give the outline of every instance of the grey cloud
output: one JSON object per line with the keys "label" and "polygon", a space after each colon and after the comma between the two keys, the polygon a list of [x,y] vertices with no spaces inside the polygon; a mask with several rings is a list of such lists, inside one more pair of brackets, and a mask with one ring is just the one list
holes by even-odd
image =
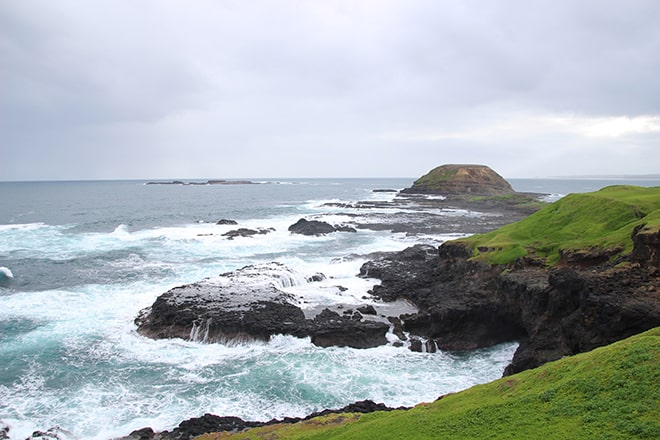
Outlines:
{"label": "grey cloud", "polygon": [[[538,175],[551,166],[567,168],[567,161],[590,154],[599,145],[601,160],[581,164],[587,172],[651,172],[649,163],[660,163],[659,153],[647,147],[659,141],[657,131],[613,140],[591,139],[558,129],[458,138],[426,135],[476,131],[498,123],[522,121],[521,115],[635,116],[660,114],[660,84],[655,77],[660,68],[660,3],[653,1],[387,1],[269,2],[199,1],[185,6],[175,1],[102,1],[98,2],[11,0],[0,3],[0,65],[3,80],[0,107],[0,146],[11,151],[12,164],[0,164],[0,179],[31,178],[158,177],[180,176],[323,175],[416,175],[436,164],[449,161],[493,163],[510,175]],[[641,146],[621,161],[617,142]],[[258,163],[254,157],[269,157],[269,164]],[[639,151],[652,157],[640,160]],[[104,165],[94,163],[102,155]]]}

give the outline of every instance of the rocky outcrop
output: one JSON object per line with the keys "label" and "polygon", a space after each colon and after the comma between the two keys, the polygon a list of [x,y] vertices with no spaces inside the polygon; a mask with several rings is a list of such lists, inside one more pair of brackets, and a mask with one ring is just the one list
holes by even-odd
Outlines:
{"label": "rocky outcrop", "polygon": [[633,246],[632,259],[635,261],[647,262],[656,267],[660,267],[660,228],[654,229],[641,225],[634,229],[632,234]]}
{"label": "rocky outcrop", "polygon": [[292,233],[310,236],[317,236],[337,232],[356,232],[356,229],[345,225],[332,225],[326,222],[312,220],[301,219],[287,229]]}
{"label": "rocky outcrop", "polygon": [[336,346],[347,346],[355,348],[370,348],[387,344],[387,339],[385,335],[389,329],[389,325],[382,322],[363,320],[361,314],[357,319],[353,319],[354,315],[350,317],[340,315],[336,312],[327,309],[325,309],[313,319],[310,331],[311,340],[315,345],[323,347]]}
{"label": "rocky outcrop", "polygon": [[276,230],[273,228],[260,228],[256,229],[241,228],[229,231],[226,233],[222,234],[222,236],[227,238],[227,239],[231,240],[238,237],[251,237],[257,235],[265,235]]}
{"label": "rocky outcrop", "polygon": [[[432,342],[425,349],[462,350],[483,347],[506,341],[519,340],[520,344],[506,373],[510,374],[538,366],[546,362],[608,344],[660,325],[660,273],[652,257],[617,264],[609,263],[587,266],[584,261],[569,267],[547,268],[523,265],[507,269],[469,260],[470,253],[463,244],[448,242],[436,250],[428,246],[417,246],[363,265],[361,275],[380,278],[383,283],[373,288],[373,293],[386,301],[404,298],[416,304],[421,312],[402,317],[403,330]],[[651,251],[636,251],[633,255],[657,255],[657,246],[651,245]],[[638,240],[646,247],[653,240]]]}
{"label": "rocky outcrop", "polygon": [[0,419],[0,440],[6,440],[10,438],[9,433],[10,429],[11,428],[7,425]]}
{"label": "rocky outcrop", "polygon": [[405,193],[440,194],[446,196],[489,196],[507,194],[511,194],[515,192],[507,181],[486,165],[473,165],[447,164],[435,168],[414,182],[413,186],[402,191]]}
{"label": "rocky outcrop", "polygon": [[[310,337],[312,342],[319,346],[347,346],[357,348],[367,348],[385,344],[387,340],[385,336],[389,328],[388,324],[371,320],[355,319],[351,316],[342,316],[329,310],[324,310],[312,319],[307,319],[293,296],[281,290],[281,286],[291,286],[302,281],[285,266],[277,262],[263,265],[250,266],[210,279],[174,288],[159,296],[152,306],[142,311],[135,321],[140,334],[153,338],[178,338],[209,343],[229,343],[256,340],[268,341],[272,335],[283,334],[299,337]],[[301,282],[323,279],[322,275],[314,274]]]}
{"label": "rocky outcrop", "polygon": [[183,181],[179,180],[163,181],[150,181],[145,183],[145,185],[210,185],[248,185],[256,183],[251,181],[245,180],[217,180],[197,181]]}
{"label": "rocky outcrop", "polygon": [[389,411],[407,409],[403,407],[391,408],[382,403],[376,403],[370,400],[365,400],[350,404],[340,409],[326,409],[322,411],[313,413],[303,418],[295,417],[287,417],[281,420],[275,419],[266,422],[250,421],[245,421],[237,417],[218,416],[208,413],[200,417],[192,418],[182,422],[173,431],[154,432],[152,428],[145,428],[134,431],[127,436],[115,440],[188,440],[206,433],[229,432],[238,432],[250,428],[279,424],[291,424],[333,414],[368,413],[379,411]]}

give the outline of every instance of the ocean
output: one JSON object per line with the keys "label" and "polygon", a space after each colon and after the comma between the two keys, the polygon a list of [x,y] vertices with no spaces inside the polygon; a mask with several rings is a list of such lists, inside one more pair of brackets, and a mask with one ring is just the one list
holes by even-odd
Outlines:
{"label": "ocean", "polygon": [[[147,426],[159,430],[172,429],[185,419],[210,413],[263,421],[275,418],[302,416],[326,408],[338,408],[366,398],[392,406],[409,406],[501,377],[517,346],[515,341],[486,349],[457,353],[418,353],[391,344],[371,349],[317,348],[309,340],[279,335],[266,342],[207,344],[177,339],[156,341],[138,335],[133,321],[140,310],[152,304],[158,296],[173,287],[211,277],[249,265],[281,262],[294,274],[292,283],[282,288],[303,298],[310,307],[328,304],[359,304],[378,280],[357,277],[360,267],[373,252],[398,251],[419,242],[438,244],[461,233],[410,234],[366,229],[317,237],[290,234],[287,228],[301,218],[348,224],[373,221],[375,217],[398,215],[394,207],[350,208],[353,201],[389,201],[396,193],[372,191],[410,187],[414,179],[252,179],[253,185],[147,185],[145,181],[1,182],[0,192],[0,428],[7,425],[11,439],[27,439],[33,431],[59,427],[78,439],[110,439]],[[652,187],[660,181],[535,179],[509,179],[516,190],[547,194],[552,201],[567,193],[591,191],[610,184],[629,183]],[[267,234],[229,239],[221,235],[237,227],[275,229]],[[327,277],[322,283],[307,284],[306,276],[322,272]],[[221,219],[235,220],[239,226],[215,224]],[[452,213],[446,215],[476,215],[480,213]],[[328,287],[342,285],[341,293]]]}

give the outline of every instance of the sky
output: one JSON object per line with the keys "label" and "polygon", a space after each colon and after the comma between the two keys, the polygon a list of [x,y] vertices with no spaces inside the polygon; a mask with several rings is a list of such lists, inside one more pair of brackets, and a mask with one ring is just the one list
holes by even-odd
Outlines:
{"label": "sky", "polygon": [[1,0],[0,5],[0,180],[303,177],[416,177],[443,163],[486,164],[507,178],[586,175],[660,174],[660,0],[447,1],[441,0],[263,0],[109,0]]}

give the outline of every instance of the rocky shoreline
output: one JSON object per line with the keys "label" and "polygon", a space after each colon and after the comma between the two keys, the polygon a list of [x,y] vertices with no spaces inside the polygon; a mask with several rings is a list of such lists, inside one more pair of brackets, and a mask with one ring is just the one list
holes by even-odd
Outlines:
{"label": "rocky shoreline", "polygon": [[[223,275],[223,282],[209,280],[173,289],[159,297],[152,307],[135,320],[140,333],[150,337],[183,337],[211,342],[237,338],[267,339],[277,333],[311,337],[312,342],[321,346],[337,345],[364,348],[389,343],[385,335],[388,331],[411,350],[431,352],[472,350],[505,342],[519,341],[519,346],[504,376],[539,366],[547,362],[605,345],[660,325],[660,273],[658,261],[660,238],[638,229],[632,232],[634,247],[632,254],[612,261],[606,250],[564,253],[560,265],[547,267],[532,258],[520,259],[512,266],[499,266],[471,259],[472,251],[461,242],[446,242],[439,246],[419,244],[399,252],[376,255],[361,267],[359,276],[378,279],[382,282],[372,288],[370,300],[384,303],[407,301],[417,308],[409,313],[377,316],[376,310],[347,311],[340,315],[336,310],[325,309],[312,317],[306,317],[293,298],[264,279],[259,282],[246,282],[245,273],[262,276],[264,268],[248,267]],[[540,209],[539,195],[515,193],[508,184],[489,168],[478,166],[443,166],[435,169],[388,202],[358,202],[347,204],[327,204],[329,208],[372,209],[397,207],[398,212],[360,224],[335,226],[315,220],[302,219],[289,228],[290,232],[313,236],[337,232],[354,232],[359,229],[387,230],[415,235],[442,232],[481,233],[519,220]],[[184,422],[171,433],[155,433],[149,428],[132,433],[127,439],[180,439],[210,431],[234,431],[264,424],[208,415]],[[370,402],[359,402],[338,411],[361,412],[390,409]],[[455,224],[433,216],[435,211],[463,213]],[[264,423],[295,423],[299,418]],[[478,212],[482,215],[472,217],[465,212]]]}
{"label": "rocky shoreline", "polygon": [[392,408],[380,403],[375,403],[369,399],[351,404],[339,409],[327,409],[310,414],[304,418],[294,417],[287,417],[283,419],[274,419],[266,422],[250,421],[245,421],[237,417],[222,417],[208,413],[202,416],[184,421],[171,431],[155,432],[150,428],[145,428],[134,431],[127,436],[115,440],[187,440],[209,432],[237,432],[245,429],[280,424],[291,424],[333,414],[368,413],[379,411],[388,411],[408,409],[404,407]]}
{"label": "rocky shoreline", "polygon": [[[309,338],[318,346],[374,347],[388,343],[424,352],[473,350],[515,340],[520,344],[504,374],[509,375],[567,356],[588,351],[660,325],[660,236],[636,227],[631,236],[634,246],[631,253],[613,260],[609,250],[592,249],[563,253],[560,264],[549,267],[532,258],[519,258],[514,265],[489,264],[472,258],[473,252],[464,243],[418,244],[399,252],[373,254],[361,267],[359,277],[379,279],[362,306],[345,309],[326,307],[312,310],[301,308],[300,299],[282,289],[292,283],[289,268],[277,262],[248,266],[213,278],[175,288],[159,296],[152,306],[140,312],[135,321],[139,333],[150,338],[180,338],[208,343],[259,340],[266,341],[277,333]],[[518,194],[483,167],[452,166],[437,168],[410,188],[398,193],[391,201],[364,201],[325,205],[349,218],[353,209],[375,212],[364,221],[335,226],[312,218],[302,219],[288,229],[291,233],[315,236],[338,233],[354,233],[360,229],[383,230],[415,236],[458,233],[469,234],[487,232],[522,219],[541,208],[540,194]],[[138,429],[122,439],[188,439],[206,432],[235,431],[277,423],[293,423],[326,414],[393,410],[366,400],[338,410],[326,410],[305,417],[256,422],[208,414],[184,421],[175,430],[156,433],[150,428]],[[227,239],[267,235],[272,229],[252,230],[241,228],[223,234]],[[311,284],[324,280],[324,274],[309,274],[304,281]],[[237,221],[222,219],[218,225],[237,225]],[[442,185],[447,195],[439,195],[433,185]],[[409,304],[404,310],[387,304]],[[457,174],[461,182],[446,182]]]}
{"label": "rocky shoreline", "polygon": [[591,258],[549,268],[527,265],[522,261],[514,268],[504,268],[470,260],[471,253],[460,243],[447,242],[438,248],[419,245],[363,265],[361,275],[380,278],[382,283],[374,287],[373,294],[386,301],[406,298],[418,306],[421,312],[400,317],[404,331],[423,337],[428,350],[469,350],[518,339],[520,345],[504,375],[516,373],[562,357],[588,351],[660,325],[660,272],[657,261],[643,257],[658,252],[657,244],[649,240],[637,239],[634,253],[624,261],[590,264]]}

